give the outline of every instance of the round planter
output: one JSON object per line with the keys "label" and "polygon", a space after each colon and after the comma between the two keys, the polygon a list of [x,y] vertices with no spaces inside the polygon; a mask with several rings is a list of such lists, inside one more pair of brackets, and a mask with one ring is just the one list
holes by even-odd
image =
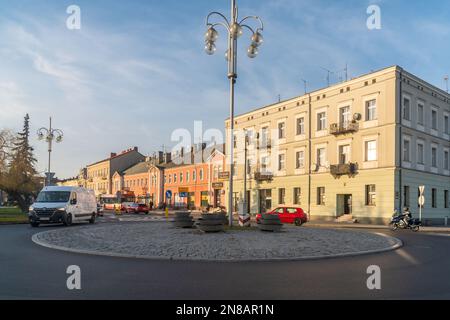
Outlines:
{"label": "round planter", "polygon": [[176,212],[175,215],[175,219],[174,217],[173,223],[176,228],[190,228],[194,227],[194,222],[190,212]]}

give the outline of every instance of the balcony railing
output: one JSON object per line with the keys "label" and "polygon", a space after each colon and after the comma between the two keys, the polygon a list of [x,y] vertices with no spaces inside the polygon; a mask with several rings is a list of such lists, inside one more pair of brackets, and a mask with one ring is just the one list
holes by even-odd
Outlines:
{"label": "balcony railing", "polygon": [[335,123],[330,126],[330,133],[334,135],[346,134],[347,133],[357,132],[359,129],[359,123],[351,121],[348,121],[340,123]]}
{"label": "balcony railing", "polygon": [[258,139],[257,145],[257,149],[260,150],[266,150],[264,149],[270,150],[272,148],[272,144],[271,141],[259,141]]}
{"label": "balcony railing", "polygon": [[347,175],[352,176],[358,173],[358,165],[355,163],[350,163],[346,164],[330,165],[330,171],[333,176],[338,176]]}
{"label": "balcony railing", "polygon": [[254,178],[255,176],[255,180],[260,182],[265,181],[271,181],[273,178],[273,173],[269,172],[256,172]]}

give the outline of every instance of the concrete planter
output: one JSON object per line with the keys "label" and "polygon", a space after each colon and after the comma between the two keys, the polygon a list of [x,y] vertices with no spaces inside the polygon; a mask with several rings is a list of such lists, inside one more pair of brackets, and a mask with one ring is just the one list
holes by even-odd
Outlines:
{"label": "concrete planter", "polygon": [[224,227],[226,223],[226,218],[224,214],[220,213],[218,214],[202,214],[202,217],[198,219],[197,225],[198,229],[202,231],[207,233],[214,232],[220,232],[224,231]]}
{"label": "concrete planter", "polygon": [[190,213],[191,212],[176,212],[175,214],[175,218],[173,222],[174,226],[178,228],[193,228],[194,226],[194,221]]}
{"label": "concrete planter", "polygon": [[264,214],[263,214],[258,224],[258,228],[262,231],[276,232],[280,232],[282,230],[283,224],[282,224],[278,215]]}

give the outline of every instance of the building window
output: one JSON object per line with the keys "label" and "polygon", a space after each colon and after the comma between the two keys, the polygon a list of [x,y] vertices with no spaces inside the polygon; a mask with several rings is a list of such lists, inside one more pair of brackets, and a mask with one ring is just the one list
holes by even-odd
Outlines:
{"label": "building window", "polygon": [[449,151],[444,151],[444,168],[445,170],[449,170],[450,166]]}
{"label": "building window", "polygon": [[297,205],[301,205],[301,188],[297,187],[295,189],[294,187],[293,194],[294,204]]}
{"label": "building window", "polygon": [[437,208],[437,189],[433,188],[432,191],[432,208]]}
{"label": "building window", "polygon": [[261,168],[262,172],[268,172],[269,166],[269,157],[267,156],[263,156],[261,159]]}
{"label": "building window", "polygon": [[437,149],[436,147],[432,147],[431,158],[432,166],[433,168],[437,168]]}
{"label": "building window", "polygon": [[190,172],[186,172],[186,182],[189,183],[190,179]]}
{"label": "building window", "polygon": [[325,187],[318,187],[317,190],[317,205],[325,205]]}
{"label": "building window", "polygon": [[180,183],[183,183],[183,173],[180,173]]}
{"label": "building window", "polygon": [[366,185],[366,206],[376,206],[376,185]]}
{"label": "building window", "polygon": [[404,198],[403,197],[404,203],[404,207],[408,207],[409,209],[410,205],[410,187],[408,186],[404,186],[404,190],[403,194]]}
{"label": "building window", "polygon": [[285,203],[285,188],[280,188],[279,191],[279,205],[284,205]]}
{"label": "building window", "polygon": [[449,116],[445,115],[444,118],[444,133],[446,134],[450,134],[450,129]]}
{"label": "building window", "polygon": [[340,124],[344,126],[348,124],[351,120],[350,116],[351,118],[350,106],[347,106],[340,108],[339,113],[339,118]]}
{"label": "building window", "polygon": [[370,121],[378,119],[377,118],[377,108],[376,101],[374,98],[373,100],[367,101],[366,104],[366,121]]}
{"label": "building window", "polygon": [[410,141],[408,140],[404,140],[403,147],[403,158],[405,162],[410,162]]}
{"label": "building window", "polygon": [[296,152],[296,169],[300,169],[304,168],[304,158],[305,152],[303,151],[300,151]]}
{"label": "building window", "polygon": [[317,114],[317,131],[327,130],[326,129],[326,123],[327,121],[326,116],[326,112],[322,112]]}
{"label": "building window", "polygon": [[304,135],[305,133],[305,118],[303,117],[299,118],[297,118],[296,125],[296,134],[299,135]]}
{"label": "building window", "polygon": [[317,150],[317,163],[319,167],[324,167],[325,165],[325,148],[320,148],[318,149]]}
{"label": "building window", "polygon": [[424,165],[424,147],[423,143],[418,143],[417,146],[417,160],[418,164]]}
{"label": "building window", "polygon": [[366,162],[371,161],[376,161],[377,159],[377,142],[376,140],[372,140],[370,141],[366,141],[365,144],[365,160]]}
{"label": "building window", "polygon": [[234,135],[233,138],[233,144],[234,148],[237,148],[237,135]]}
{"label": "building window", "polygon": [[437,112],[436,110],[432,110],[431,121],[431,123],[432,129],[436,130],[438,129],[437,126]]}
{"label": "building window", "polygon": [[193,181],[196,181],[197,177],[197,173],[195,169],[192,173],[192,177]]}
{"label": "building window", "polygon": [[282,171],[285,170],[285,154],[279,154],[278,159],[278,171]]}
{"label": "building window", "polygon": [[406,96],[403,100],[403,119],[409,121],[410,121],[410,102],[409,98],[406,98]]}
{"label": "building window", "polygon": [[417,115],[418,117],[418,124],[423,125],[424,123],[424,105],[420,103],[418,105],[418,113],[417,111],[418,115]]}
{"label": "building window", "polygon": [[269,132],[269,128],[267,127],[263,127],[261,130],[261,134],[260,147],[265,147],[269,146],[270,142]]}
{"label": "building window", "polygon": [[339,164],[346,164],[350,162],[350,145],[341,145],[343,146],[339,146]]}
{"label": "building window", "polygon": [[444,206],[447,210],[449,207],[450,203],[449,194],[449,190],[444,190]]}
{"label": "building window", "polygon": [[177,174],[174,174],[173,178],[174,176],[174,183],[177,183]]}
{"label": "building window", "polygon": [[285,126],[286,126],[285,122],[280,122],[278,125],[278,138],[280,139],[284,139],[286,137],[285,134],[286,133],[285,130]]}

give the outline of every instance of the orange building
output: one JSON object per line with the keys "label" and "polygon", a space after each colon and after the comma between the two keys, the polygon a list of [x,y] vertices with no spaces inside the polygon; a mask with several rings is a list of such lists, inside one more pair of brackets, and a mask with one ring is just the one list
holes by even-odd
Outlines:
{"label": "orange building", "polygon": [[[205,159],[205,153],[207,153],[204,148],[199,148],[200,150],[195,151],[191,148],[191,152],[185,155],[183,150],[174,161],[165,168],[164,173],[164,193],[166,203],[171,207],[179,207],[183,208],[196,209],[212,207],[220,207],[224,206],[224,186],[223,182],[219,180],[219,173],[224,169],[225,156],[220,150],[214,149],[210,155]],[[172,196],[167,198],[168,193]]]}

